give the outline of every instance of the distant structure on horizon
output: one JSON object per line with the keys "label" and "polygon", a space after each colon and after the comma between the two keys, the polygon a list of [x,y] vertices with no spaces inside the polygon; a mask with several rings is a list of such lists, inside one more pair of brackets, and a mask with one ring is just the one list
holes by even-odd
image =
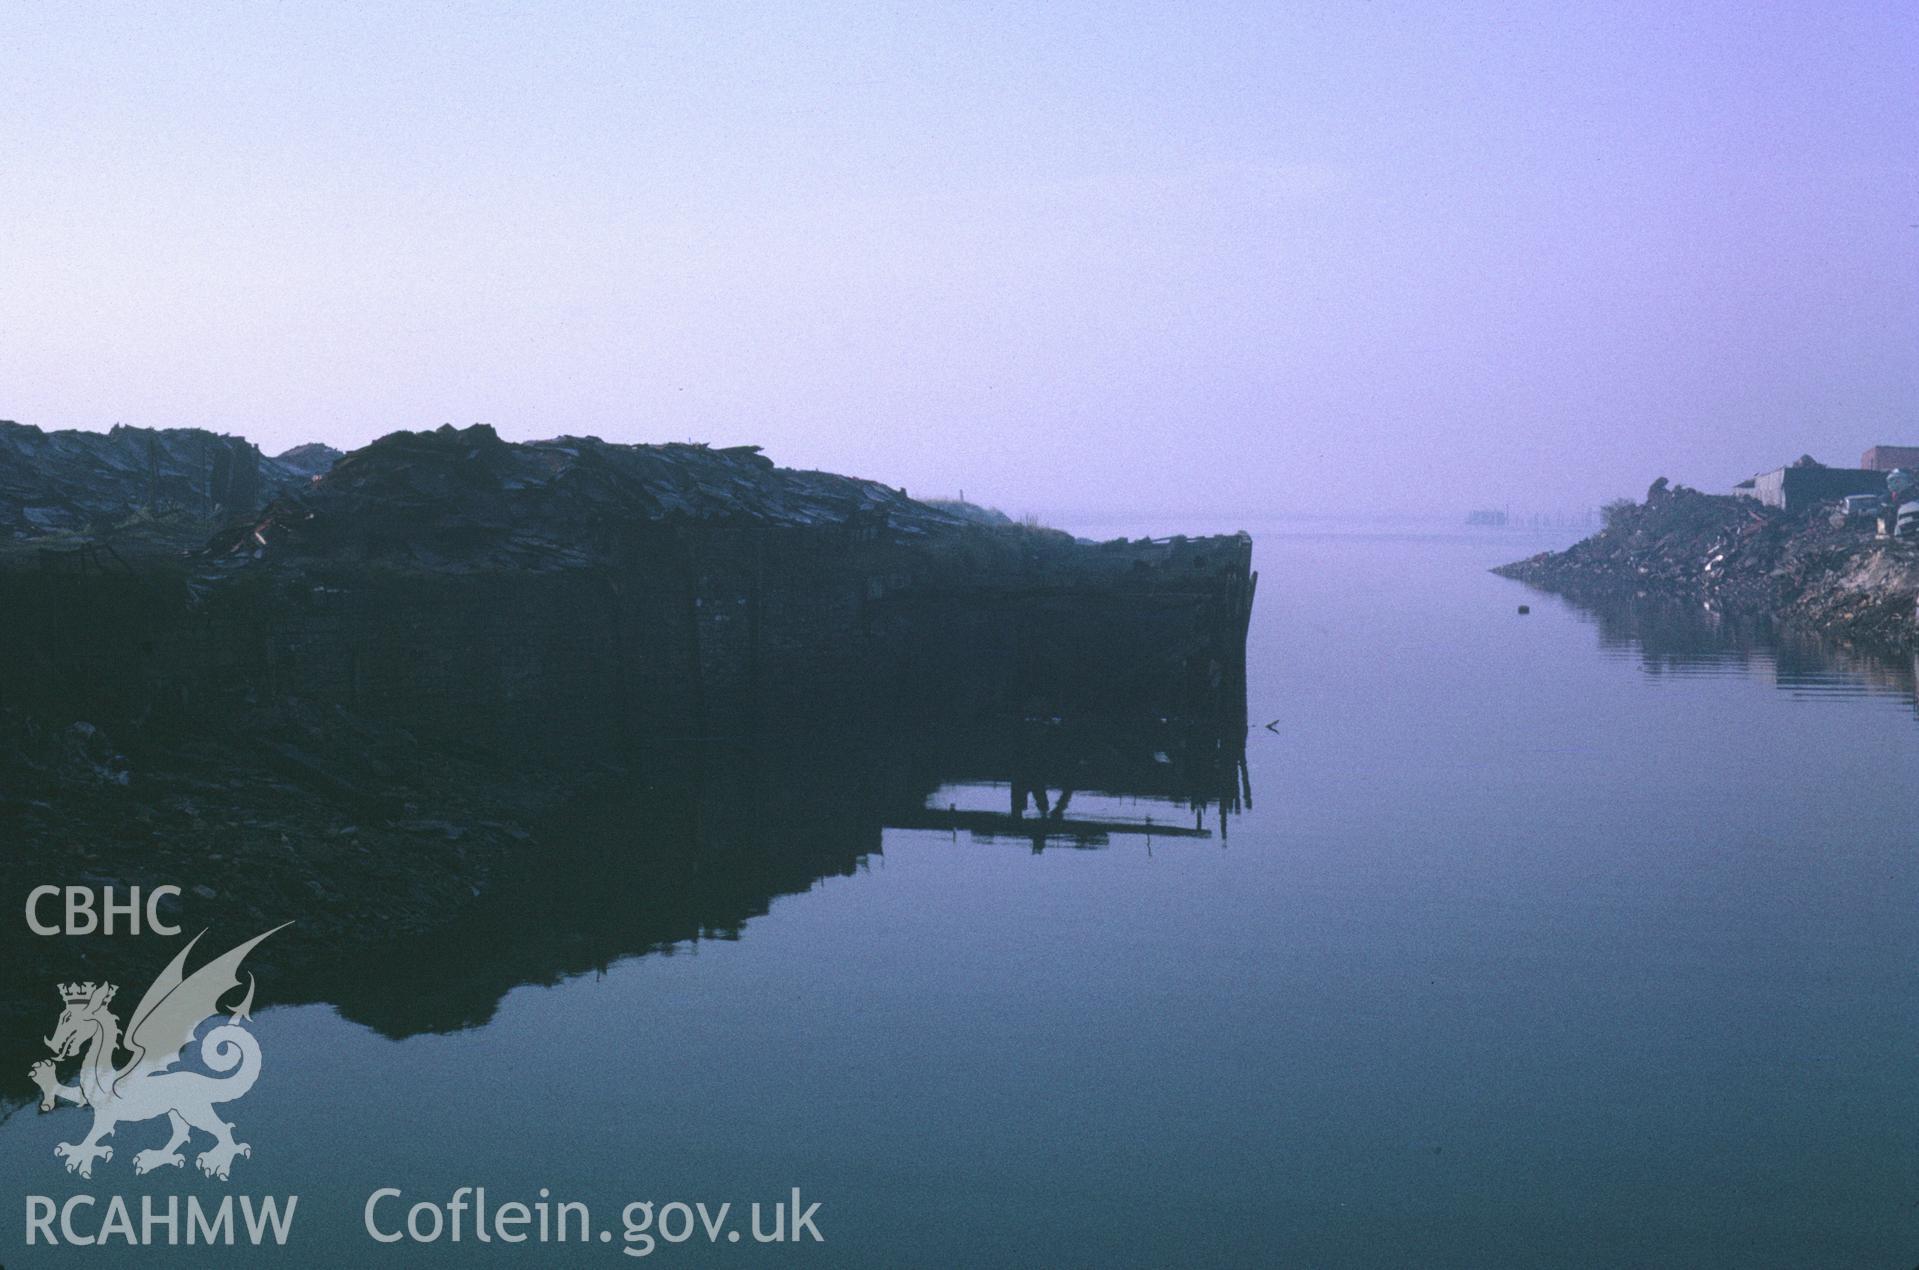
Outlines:
{"label": "distant structure on horizon", "polygon": [[1589,507],[1578,511],[1525,512],[1513,513],[1509,508],[1473,510],[1466,516],[1465,524],[1470,527],[1529,529],[1535,531],[1550,529],[1590,528],[1597,521],[1597,510]]}
{"label": "distant structure on horizon", "polygon": [[1876,445],[1867,449],[1862,456],[1861,468],[1878,471],[1888,471],[1898,468],[1912,469],[1919,468],[1919,446],[1898,446]]}

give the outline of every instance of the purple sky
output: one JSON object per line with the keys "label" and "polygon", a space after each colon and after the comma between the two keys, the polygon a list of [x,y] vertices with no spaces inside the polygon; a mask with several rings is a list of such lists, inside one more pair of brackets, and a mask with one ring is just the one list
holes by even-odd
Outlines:
{"label": "purple sky", "polygon": [[1844,464],[1870,443],[1919,443],[1919,11],[1901,4],[1228,4],[732,5],[699,4],[11,6],[0,20],[0,416],[45,426],[198,425],[247,434],[271,451],[310,438],[350,447],[394,428],[490,421],[505,435],[762,443],[779,462],[856,472],[927,494],[958,490],[1017,512],[1261,515],[1359,508],[1452,515],[1479,503],[1569,510],[1642,489],[1657,474],[1712,488],[1806,452]]}

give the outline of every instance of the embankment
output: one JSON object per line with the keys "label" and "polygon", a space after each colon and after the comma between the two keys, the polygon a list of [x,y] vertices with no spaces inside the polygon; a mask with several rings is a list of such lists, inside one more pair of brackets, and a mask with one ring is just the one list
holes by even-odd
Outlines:
{"label": "embankment", "polygon": [[[239,937],[293,917],[299,924],[261,950],[260,963],[302,983],[349,951],[445,929],[500,887],[524,890],[563,846],[548,829],[579,803],[663,786],[658,756],[710,741],[793,743],[840,754],[988,725],[1090,737],[1062,768],[1114,763],[1103,729],[1140,730],[1143,754],[1213,753],[1212,798],[1234,798],[1245,727],[1245,636],[1256,579],[1246,536],[1091,544],[1054,531],[959,517],[871,481],[777,468],[752,450],[610,445],[587,437],[514,445],[481,428],[388,436],[215,533],[187,555],[145,534],[153,509],[106,505],[83,524],[115,527],[15,540],[0,560],[0,826],[0,899],[15,913],[38,884],[183,886],[181,922]],[[21,982],[119,974],[124,940],[14,938],[19,921],[0,927],[0,947]],[[1015,785],[1037,751],[1025,739],[992,750]],[[662,806],[711,808],[696,781]]]}
{"label": "embankment", "polygon": [[1637,596],[1702,605],[1723,612],[1757,617],[1845,642],[1898,652],[1919,651],[1919,621],[1915,621],[1915,600],[1919,595],[1919,542],[1877,538],[1874,516],[1840,517],[1834,504],[1792,513],[1739,497],[1710,495],[1657,482],[1643,503],[1614,507],[1604,530],[1561,552],[1547,552],[1494,571],[1544,590],[1576,597]]}

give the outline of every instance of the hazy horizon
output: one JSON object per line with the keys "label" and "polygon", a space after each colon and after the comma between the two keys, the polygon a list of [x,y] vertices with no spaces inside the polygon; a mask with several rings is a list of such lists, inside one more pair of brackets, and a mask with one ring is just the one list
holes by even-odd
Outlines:
{"label": "hazy horizon", "polygon": [[1328,513],[1453,517],[1476,505],[1572,513],[1666,477],[1712,491],[1805,454],[1847,466],[1870,444],[1918,444],[1919,223],[1915,18],[1893,4],[1680,13],[1655,5],[1517,8],[1215,5],[1203,13],[1114,6],[914,13],[865,5],[433,10],[73,7],[12,13],[0,52],[10,196],[0,252],[0,417],[47,428],[202,427],[245,435],[270,453],[313,439],[349,449],[392,430],[488,422],[511,440],[568,434],[761,445],[774,460],[1057,517]]}

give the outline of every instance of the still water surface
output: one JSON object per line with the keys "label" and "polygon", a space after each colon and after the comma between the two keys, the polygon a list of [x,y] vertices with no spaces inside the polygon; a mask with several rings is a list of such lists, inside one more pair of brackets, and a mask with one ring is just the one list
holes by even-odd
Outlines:
{"label": "still water surface", "polygon": [[[1486,567],[1554,544],[1515,534],[1360,534],[1254,527],[1262,584],[1249,647],[1248,805],[1229,817],[1128,792],[1079,791],[1068,814],[1110,826],[1097,849],[954,829],[861,827],[810,807],[790,874],[757,865],[741,878],[676,854],[669,887],[649,876],[645,824],[626,824],[620,867],[583,846],[505,936],[496,927],[392,971],[377,1003],[269,1008],[258,1017],[266,1074],[228,1114],[255,1148],[228,1186],[178,1174],[136,1179],[120,1157],[86,1183],[61,1173],[50,1150],[77,1122],[27,1111],[0,1125],[0,1194],[299,1194],[293,1242],[258,1265],[622,1265],[619,1210],[630,1199],[732,1202],[732,1225],[801,1188],[824,1245],[660,1244],[647,1262],[682,1265],[1011,1265],[1905,1267],[1919,1260],[1919,844],[1912,808],[1919,756],[1910,667],[1787,646],[1689,614],[1589,613],[1485,573]],[[365,1196],[382,1185],[404,1190],[382,1222],[464,1185],[485,1185],[492,1202],[581,1199],[615,1241],[591,1246],[374,1245],[360,1226]],[[913,792],[914,806],[1005,811],[1010,791],[985,772]],[[736,831],[778,841],[794,783],[778,783]],[[22,1249],[18,1211],[4,1215],[5,1265],[124,1262]],[[597,944],[569,926],[572,898],[593,911]],[[146,1124],[122,1130],[124,1157],[160,1134]]]}

